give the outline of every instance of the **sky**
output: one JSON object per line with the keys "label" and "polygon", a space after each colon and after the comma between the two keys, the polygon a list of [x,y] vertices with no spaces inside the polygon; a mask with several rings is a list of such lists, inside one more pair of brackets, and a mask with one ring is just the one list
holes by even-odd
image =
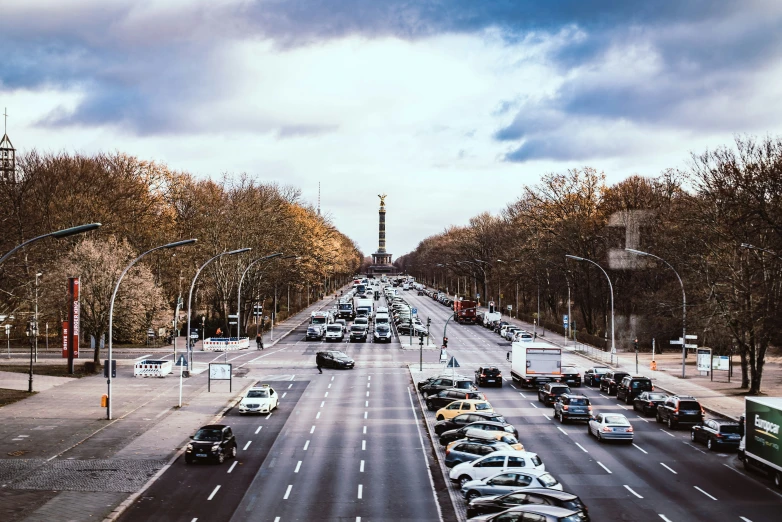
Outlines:
{"label": "sky", "polygon": [[206,178],[247,173],[257,180],[299,187],[305,200],[315,205],[321,183],[321,210],[368,255],[377,249],[378,194],[387,194],[387,250],[397,257],[414,249],[419,241],[484,211],[499,212],[544,174],[589,166],[605,172],[610,184],[632,175],[657,176],[664,168],[686,168],[690,153],[731,144],[735,135],[782,135],[782,2],[774,0],[658,0],[650,3],[615,0],[157,0],[3,0],[0,6],[0,107],[8,110],[8,134],[18,151],[125,152]]}

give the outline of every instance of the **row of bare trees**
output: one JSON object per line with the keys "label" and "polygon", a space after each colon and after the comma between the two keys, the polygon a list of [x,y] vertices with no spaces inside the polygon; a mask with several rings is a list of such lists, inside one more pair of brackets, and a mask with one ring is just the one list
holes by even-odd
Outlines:
{"label": "row of bare trees", "polygon": [[[330,292],[358,270],[363,257],[355,244],[329,221],[301,200],[299,191],[291,187],[257,182],[245,175],[214,180],[198,179],[186,173],[173,171],[163,165],[118,153],[89,156],[78,154],[43,154],[33,150],[18,157],[16,177],[0,180],[0,254],[37,235],[84,223],[99,222],[104,225],[95,232],[60,240],[49,239],[31,244],[0,265],[0,314],[14,317],[14,333],[18,338],[32,317],[37,272],[43,274],[38,283],[39,325],[49,322],[53,333],[66,315],[66,278],[81,276],[81,317],[82,339],[102,339],[107,332],[109,299],[117,279],[125,266],[141,252],[179,239],[198,238],[196,245],[156,252],[144,258],[124,279],[114,308],[114,342],[139,342],[148,328],[173,327],[175,303],[181,295],[186,305],[190,284],[198,267],[214,255],[241,247],[253,248],[246,254],[221,257],[207,267],[198,279],[192,315],[206,319],[207,329],[228,331],[228,314],[235,314],[239,279],[250,261],[281,251],[286,257],[257,263],[247,274],[242,285],[242,324],[252,324],[252,305],[266,302],[265,315],[274,309],[283,316],[304,307],[311,298]],[[93,355],[97,364],[100,357],[98,349]]]}
{"label": "row of bare trees", "polygon": [[[422,241],[415,251],[397,260],[400,268],[451,292],[469,296],[480,293],[483,301],[501,301],[503,309],[511,303],[516,313],[560,329],[571,293],[573,320],[579,332],[598,340],[610,337],[610,292],[605,276],[594,265],[565,258],[571,255],[595,261],[606,270],[614,288],[617,346],[629,348],[637,337],[642,347],[649,347],[654,337],[658,349],[681,336],[683,316],[683,292],[673,268],[681,277],[686,293],[687,332],[699,335],[698,345],[711,347],[716,354],[736,353],[741,357],[742,385],[751,394],[760,393],[766,351],[782,340],[780,305],[782,286],[782,139],[737,138],[733,145],[692,155],[686,169],[668,170],[654,178],[633,176],[609,187],[604,174],[589,167],[544,175],[537,185],[523,187],[521,196],[496,215],[486,213],[473,217],[467,226],[453,227]],[[625,247],[651,253],[670,263],[671,268],[651,257],[632,254]]]}

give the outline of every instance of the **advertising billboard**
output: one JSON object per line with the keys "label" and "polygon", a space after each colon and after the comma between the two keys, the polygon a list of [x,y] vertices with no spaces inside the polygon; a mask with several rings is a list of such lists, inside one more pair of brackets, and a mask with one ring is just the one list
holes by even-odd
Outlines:
{"label": "advertising billboard", "polygon": [[778,399],[746,398],[746,435],[745,444],[747,453],[753,456],[778,466],[782,466],[782,453],[780,449],[780,426],[782,426],[782,400]]}

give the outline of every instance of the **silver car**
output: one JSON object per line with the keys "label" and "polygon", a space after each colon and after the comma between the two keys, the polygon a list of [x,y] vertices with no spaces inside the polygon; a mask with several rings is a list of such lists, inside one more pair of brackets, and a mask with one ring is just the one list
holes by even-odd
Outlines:
{"label": "silver car", "polygon": [[468,481],[461,486],[461,493],[468,503],[478,497],[490,495],[500,495],[527,488],[548,488],[562,491],[563,487],[555,478],[545,471],[533,469],[522,469],[524,470],[502,472],[483,479]]}
{"label": "silver car", "polygon": [[588,434],[596,436],[598,441],[611,440],[623,440],[630,444],[633,442],[633,428],[628,419],[623,414],[609,413],[601,413],[592,417],[588,422]]}

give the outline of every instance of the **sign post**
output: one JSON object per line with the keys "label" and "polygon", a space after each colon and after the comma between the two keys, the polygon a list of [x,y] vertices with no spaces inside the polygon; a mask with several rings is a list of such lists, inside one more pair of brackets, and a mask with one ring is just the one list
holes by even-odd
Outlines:
{"label": "sign post", "polygon": [[74,359],[79,357],[79,351],[80,298],[80,278],[76,277],[68,278],[68,295],[69,313],[67,333],[67,342],[68,374],[74,374]]}
{"label": "sign post", "polygon": [[232,392],[232,363],[210,363],[208,371],[208,392],[211,392],[211,380],[229,380],[229,392]]}
{"label": "sign post", "polygon": [[[697,370],[700,372],[704,372],[709,373],[711,370],[711,348],[697,348],[697,356],[696,360],[697,366]],[[689,345],[684,345],[687,347]]]}

